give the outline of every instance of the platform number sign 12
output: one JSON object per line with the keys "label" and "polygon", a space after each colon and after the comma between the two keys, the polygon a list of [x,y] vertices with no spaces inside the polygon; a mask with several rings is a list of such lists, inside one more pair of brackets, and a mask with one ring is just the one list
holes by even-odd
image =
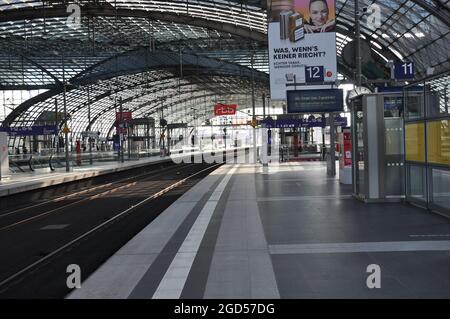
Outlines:
{"label": "platform number sign 12", "polygon": [[324,67],[322,66],[309,66],[305,67],[305,81],[306,83],[317,82],[324,82]]}
{"label": "platform number sign 12", "polygon": [[414,63],[412,62],[399,62],[394,64],[394,78],[397,79],[413,79],[414,77]]}

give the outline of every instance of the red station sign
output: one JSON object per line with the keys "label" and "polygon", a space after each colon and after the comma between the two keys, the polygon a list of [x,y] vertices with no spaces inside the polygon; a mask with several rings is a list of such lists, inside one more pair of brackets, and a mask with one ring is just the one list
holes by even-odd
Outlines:
{"label": "red station sign", "polygon": [[132,118],[132,112],[130,111],[123,111],[121,112],[116,112],[116,121],[121,121],[126,122],[131,120]]}
{"label": "red station sign", "polygon": [[216,104],[214,108],[214,112],[215,116],[230,115],[234,115],[236,114],[237,106],[236,104],[231,104],[227,105],[218,103],[220,104]]}

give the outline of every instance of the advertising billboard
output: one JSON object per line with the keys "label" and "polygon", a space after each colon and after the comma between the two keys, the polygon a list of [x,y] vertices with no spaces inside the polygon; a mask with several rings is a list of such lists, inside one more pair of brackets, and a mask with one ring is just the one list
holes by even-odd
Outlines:
{"label": "advertising billboard", "polygon": [[343,89],[318,89],[314,90],[305,90],[287,91],[287,113],[318,113],[341,112],[343,111]]}
{"label": "advertising billboard", "polygon": [[286,91],[296,89],[300,85],[322,85],[328,83],[335,82],[337,78],[336,39],[336,9],[335,0],[268,0],[269,23],[268,30],[271,100],[286,100]]}

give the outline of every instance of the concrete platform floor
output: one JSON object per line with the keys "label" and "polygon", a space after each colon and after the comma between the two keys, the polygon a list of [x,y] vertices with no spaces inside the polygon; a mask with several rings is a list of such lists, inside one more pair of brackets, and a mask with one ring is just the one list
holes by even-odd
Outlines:
{"label": "concrete platform floor", "polygon": [[[264,174],[260,165],[243,164],[222,166],[190,190],[83,282],[81,287],[67,297],[74,298],[317,298],[450,298],[450,219],[410,205],[398,203],[380,204],[365,204],[352,198],[350,186],[339,184],[338,178],[327,178],[325,164],[318,162],[272,164]],[[368,283],[380,283],[380,288],[369,288]],[[379,274],[367,269],[374,266],[379,268]]]}

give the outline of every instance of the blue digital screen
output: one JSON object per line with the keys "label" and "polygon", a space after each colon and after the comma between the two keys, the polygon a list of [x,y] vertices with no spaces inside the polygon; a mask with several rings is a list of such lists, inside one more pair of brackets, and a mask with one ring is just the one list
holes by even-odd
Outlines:
{"label": "blue digital screen", "polygon": [[343,111],[343,89],[319,89],[317,90],[292,90],[287,91],[287,113],[318,113],[341,112]]}

